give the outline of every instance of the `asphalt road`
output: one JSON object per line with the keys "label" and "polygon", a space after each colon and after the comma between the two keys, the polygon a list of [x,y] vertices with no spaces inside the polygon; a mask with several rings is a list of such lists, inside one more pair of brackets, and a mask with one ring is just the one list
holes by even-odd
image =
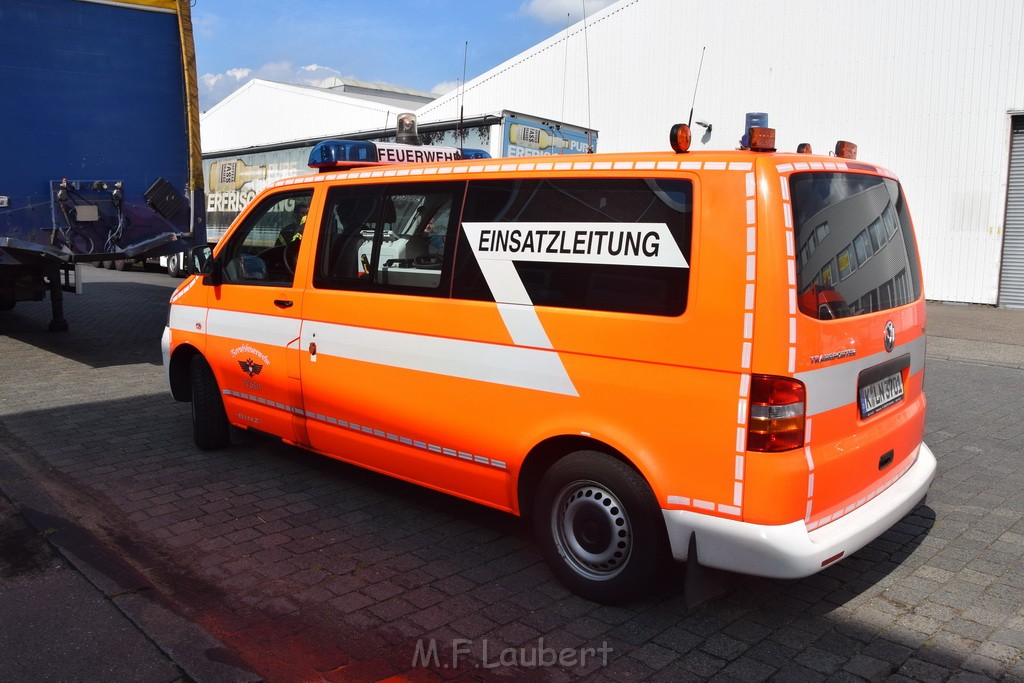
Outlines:
{"label": "asphalt road", "polygon": [[[0,477],[0,490],[18,505],[26,479],[52,498],[72,523],[128,567],[135,590],[158,596],[174,626],[130,618],[172,665],[196,680],[242,680],[248,671],[272,681],[405,679],[662,680],[1024,680],[1024,469],[1023,370],[990,344],[1021,345],[1014,339],[965,340],[955,327],[1024,330],[1024,316],[991,325],[985,307],[935,307],[926,375],[929,409],[926,439],[939,459],[939,474],[927,502],[864,550],[813,577],[799,581],[772,581],[736,575],[721,576],[723,595],[695,609],[686,608],[681,569],[641,600],[619,608],[596,605],[566,592],[544,566],[527,525],[513,517],[294,449],[255,441],[210,454],[192,445],[188,405],[174,402],[165,387],[158,346],[174,281],[159,273],[122,273],[85,269],[86,294],[68,299],[69,334],[47,334],[48,304],[26,304],[0,316],[0,464],[10,460],[24,473],[20,483]],[[0,550],[20,542],[33,549],[23,569],[30,577],[61,561],[23,529],[0,526]],[[204,668],[162,641],[189,627],[215,644],[202,651],[228,668]],[[132,618],[133,603],[115,600],[99,585],[108,603]],[[95,616],[69,615],[87,629]],[[61,609],[43,597],[36,609]]]}

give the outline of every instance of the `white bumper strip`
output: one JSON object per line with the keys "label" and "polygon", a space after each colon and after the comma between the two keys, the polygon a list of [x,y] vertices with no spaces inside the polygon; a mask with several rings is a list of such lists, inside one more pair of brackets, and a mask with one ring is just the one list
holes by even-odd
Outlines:
{"label": "white bumper strip", "polygon": [[910,512],[924,497],[936,471],[936,459],[926,444],[921,443],[915,463],[905,475],[874,499],[836,521],[808,533],[804,520],[776,526],[759,525],[682,510],[663,510],[673,555],[678,560],[686,560],[690,535],[695,532],[698,560],[701,565],[770,578],[796,579],[808,576],[821,570],[824,561],[840,553],[848,557],[878,537]]}

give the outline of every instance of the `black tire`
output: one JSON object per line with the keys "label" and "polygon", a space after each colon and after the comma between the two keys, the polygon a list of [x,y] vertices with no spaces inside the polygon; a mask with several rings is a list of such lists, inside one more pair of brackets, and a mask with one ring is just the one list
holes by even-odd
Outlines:
{"label": "black tire", "polygon": [[134,263],[129,259],[121,259],[113,262],[113,266],[115,270],[123,272],[132,270]]}
{"label": "black tire", "polygon": [[599,603],[614,604],[623,602],[648,589],[667,564],[667,542],[662,515],[652,491],[642,476],[627,464],[607,454],[594,451],[578,451],[558,460],[545,474],[535,495],[534,524],[538,544],[546,561],[558,579],[574,593]]}
{"label": "black tire", "polygon": [[168,256],[167,269],[168,275],[173,278],[177,278],[181,276],[180,261],[182,255],[175,253]]}
{"label": "black tire", "polygon": [[230,429],[220,391],[211,368],[202,356],[196,355],[191,360],[190,365],[192,418],[194,441],[201,450],[215,450],[227,447],[230,443]]}

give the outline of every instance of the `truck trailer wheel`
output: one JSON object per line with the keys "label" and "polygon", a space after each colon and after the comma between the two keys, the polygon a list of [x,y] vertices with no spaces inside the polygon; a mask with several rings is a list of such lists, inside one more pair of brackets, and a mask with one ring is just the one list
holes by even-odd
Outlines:
{"label": "truck trailer wheel", "polygon": [[230,435],[229,426],[219,388],[211,368],[202,356],[196,355],[191,360],[190,364],[192,417],[194,441],[201,450],[214,450],[226,447],[230,444]]}
{"label": "truck trailer wheel", "polygon": [[167,265],[167,271],[169,276],[173,278],[177,278],[181,276],[181,262],[182,254],[175,253],[168,256]]}
{"label": "truck trailer wheel", "polygon": [[538,543],[546,561],[560,581],[573,592],[596,602],[611,604],[622,602],[649,588],[666,564],[667,547],[662,516],[653,493],[641,475],[627,464],[607,454],[594,451],[578,451],[556,462],[543,477],[535,496],[534,524]]}

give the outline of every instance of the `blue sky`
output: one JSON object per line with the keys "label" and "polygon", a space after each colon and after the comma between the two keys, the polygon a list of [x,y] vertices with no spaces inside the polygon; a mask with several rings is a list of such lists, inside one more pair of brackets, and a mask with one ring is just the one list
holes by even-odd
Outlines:
{"label": "blue sky", "polygon": [[192,11],[202,111],[208,109],[253,77],[314,86],[333,76],[385,83],[427,91],[443,92],[452,88],[462,79],[465,46],[468,40],[466,78],[470,80],[580,20],[585,6],[588,15],[611,4],[614,0],[331,0],[194,0]]}

